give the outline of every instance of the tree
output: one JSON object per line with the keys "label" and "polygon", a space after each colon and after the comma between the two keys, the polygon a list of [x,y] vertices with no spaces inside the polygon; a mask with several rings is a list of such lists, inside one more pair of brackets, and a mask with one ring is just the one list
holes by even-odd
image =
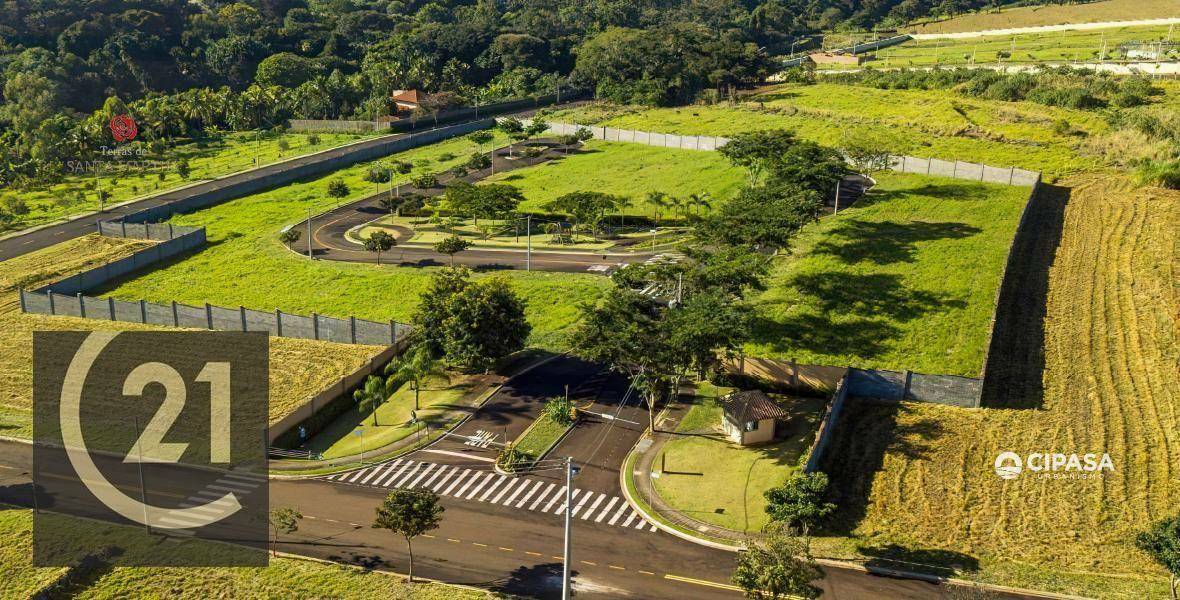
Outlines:
{"label": "tree", "polygon": [[760,182],[764,174],[774,170],[780,163],[782,159],[797,142],[793,133],[785,130],[765,130],[737,135],[717,150],[733,164],[747,169],[750,173],[750,180],[752,184]]}
{"label": "tree", "polygon": [[338,178],[330,181],[327,188],[327,192],[330,197],[338,199],[342,199],[346,197],[350,194],[350,189],[346,182],[342,179]]}
{"label": "tree", "polygon": [[368,235],[364,240],[364,246],[366,250],[376,253],[376,263],[380,265],[380,258],[382,253],[391,249],[397,244],[396,238],[387,232],[379,230]]}
{"label": "tree", "polygon": [[291,534],[298,530],[298,522],[304,517],[301,513],[295,509],[290,507],[278,507],[270,510],[269,515],[269,521],[272,533],[272,537],[271,546],[273,555],[277,556],[277,545],[279,534]]}
{"label": "tree", "polygon": [[818,193],[794,184],[774,184],[746,188],[712,215],[705,218],[695,230],[696,237],[708,243],[775,251],[786,249],[794,236],[802,227],[818,218],[822,208],[822,202]]}
{"label": "tree", "polygon": [[563,426],[568,426],[574,421],[574,405],[568,396],[563,395],[550,398],[546,402],[543,409],[544,414],[550,418],[553,422]]}
{"label": "tree", "polygon": [[280,241],[290,247],[301,238],[301,234],[300,230],[294,227],[292,227],[281,232],[279,236]]}
{"label": "tree", "polygon": [[471,369],[487,369],[504,357],[523,348],[532,329],[524,316],[525,303],[514,293],[505,279],[496,276],[479,282],[471,282],[468,269],[460,267],[443,270],[432,275],[428,288],[421,296],[418,308],[413,317],[413,324],[422,337],[422,343],[428,346],[435,355],[442,355],[448,363]]}
{"label": "tree", "polygon": [[287,88],[295,88],[310,80],[314,79],[319,73],[319,68],[315,61],[289,52],[280,52],[263,59],[258,65],[255,77],[257,83],[264,86],[281,86]]}
{"label": "tree", "polygon": [[580,191],[565,194],[547,203],[542,207],[546,210],[566,214],[574,218],[576,225],[587,223],[591,225],[595,238],[597,238],[597,226],[606,216],[608,212],[617,210],[626,204],[626,200],[621,197],[600,192]]}
{"label": "tree", "polygon": [[669,311],[667,328],[669,340],[673,347],[680,347],[689,360],[690,366],[696,368],[700,379],[704,379],[709,369],[716,363],[719,351],[731,358],[749,338],[751,329],[751,314],[746,306],[732,302],[723,292],[716,289],[690,295],[676,310]]}
{"label": "tree", "polygon": [[455,235],[452,235],[438,242],[433,246],[436,252],[449,255],[450,261],[450,266],[454,268],[454,255],[465,250],[470,247],[472,243],[468,240]]}
{"label": "tree", "polygon": [[378,376],[370,375],[366,379],[363,387],[354,391],[353,397],[360,411],[371,411],[373,416],[373,426],[379,426],[378,420],[377,409],[387,400],[388,396],[387,387],[384,381]]}
{"label": "tree", "polygon": [[177,174],[183,179],[188,179],[191,174],[191,168],[187,160],[183,159],[177,162],[176,167]]}
{"label": "tree", "polygon": [[422,385],[430,378],[442,378],[449,381],[449,376],[442,364],[426,345],[415,345],[410,348],[398,359],[389,363],[385,370],[386,375],[390,377],[387,381],[387,387],[393,387],[402,381],[410,382],[414,391],[414,406],[416,411],[420,408],[419,396]]}
{"label": "tree", "polygon": [[[516,141],[522,141],[529,137],[522,122],[518,119],[514,117],[510,117],[498,121],[497,127],[510,138]],[[510,146],[510,156],[514,156],[514,146]]]}
{"label": "tree", "polygon": [[800,527],[807,531],[833,512],[837,506],[824,500],[828,485],[828,476],[822,472],[813,472],[794,476],[781,486],[767,490],[764,494],[767,500],[766,512],[770,515],[771,519],[791,527]]}
{"label": "tree", "polygon": [[491,131],[485,130],[480,130],[472,133],[467,136],[470,141],[476,144],[481,150],[484,145],[489,143],[494,139],[494,135]]}
{"label": "tree", "polygon": [[1169,587],[1172,599],[1176,600],[1178,596],[1177,590],[1180,585],[1180,515],[1158,521],[1149,530],[1139,533],[1135,540],[1135,545],[1167,570],[1170,574],[1170,583]]}
{"label": "tree", "polygon": [[372,525],[373,528],[386,529],[404,537],[409,555],[409,581],[413,583],[413,562],[412,539],[418,536],[438,528],[445,508],[439,503],[439,498],[433,491],[423,488],[414,489],[397,489],[390,493],[376,510],[376,517]]}
{"label": "tree", "polygon": [[896,136],[883,132],[860,128],[862,129],[844,130],[840,150],[858,172],[871,177],[874,173],[888,169],[890,165],[890,160],[893,155],[903,153],[902,142]]}
{"label": "tree", "polygon": [[750,544],[749,548],[738,553],[736,567],[731,580],[744,590],[747,598],[756,599],[804,598],[811,599],[818,598],[823,591],[810,583],[824,575],[810,555],[808,539],[804,536],[794,535],[792,531],[775,528],[761,539]]}

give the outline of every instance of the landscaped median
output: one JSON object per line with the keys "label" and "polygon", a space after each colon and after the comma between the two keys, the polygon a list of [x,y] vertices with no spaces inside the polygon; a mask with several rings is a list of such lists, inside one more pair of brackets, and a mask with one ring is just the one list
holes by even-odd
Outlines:
{"label": "landscaped median", "polygon": [[[507,473],[515,473],[524,471],[534,466],[541,460],[577,425],[578,419],[567,398],[553,398],[547,404],[541,415],[505,449],[497,461],[496,468]],[[562,418],[560,414],[569,414],[568,418]]]}

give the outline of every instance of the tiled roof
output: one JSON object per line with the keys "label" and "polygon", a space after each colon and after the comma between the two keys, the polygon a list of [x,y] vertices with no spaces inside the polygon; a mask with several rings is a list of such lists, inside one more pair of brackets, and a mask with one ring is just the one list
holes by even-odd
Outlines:
{"label": "tiled roof", "polygon": [[415,89],[416,90],[406,90],[392,95],[392,100],[408,103],[419,104],[421,100],[422,93]]}
{"label": "tiled roof", "polygon": [[764,419],[782,419],[788,417],[789,413],[777,404],[760,390],[748,390],[733,393],[723,398],[723,407],[726,414],[730,416],[737,422],[757,421]]}

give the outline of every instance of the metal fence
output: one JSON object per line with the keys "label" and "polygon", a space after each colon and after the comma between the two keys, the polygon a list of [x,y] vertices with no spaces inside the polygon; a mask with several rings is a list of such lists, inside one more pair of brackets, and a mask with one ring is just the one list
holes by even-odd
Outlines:
{"label": "metal fence", "polygon": [[[1011,167],[999,167],[975,163],[908,156],[895,156],[890,159],[890,169],[899,172],[1020,186],[1035,186],[1040,179],[1040,172]],[[549,130],[558,135],[570,135],[581,129],[588,129],[596,139],[614,142],[638,143],[653,146],[694,150],[713,151],[727,144],[730,138],[715,136],[698,136],[620,129],[601,126],[588,126],[555,122],[549,124]]]}
{"label": "metal fence", "polygon": [[57,283],[48,289],[33,291],[20,289],[20,303],[22,311],[28,313],[75,317],[163,326],[224,331],[264,331],[273,336],[365,345],[394,346],[409,333],[409,327],[396,321],[378,322],[351,317],[337,318],[314,313],[310,316],[287,313],[277,309],[272,312],[254,310],[243,307],[230,308],[212,305],[193,306],[175,302],[168,304],[121,300],[111,297],[90,297],[80,292],[66,293],[60,292]]}

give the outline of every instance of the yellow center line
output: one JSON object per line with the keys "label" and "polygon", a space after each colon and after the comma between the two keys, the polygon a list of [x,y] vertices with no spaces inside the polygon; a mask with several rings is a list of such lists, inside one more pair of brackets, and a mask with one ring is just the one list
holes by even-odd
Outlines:
{"label": "yellow center line", "polygon": [[480,547],[489,547],[485,544],[474,542],[472,542],[472,546],[473,545]]}
{"label": "yellow center line", "polygon": [[422,537],[431,539],[435,539],[436,537],[436,536],[429,534],[422,534]]}
{"label": "yellow center line", "polygon": [[608,565],[608,568],[618,570],[625,570],[625,568],[620,566],[610,565]]}
{"label": "yellow center line", "polygon": [[542,554],[540,553],[528,551],[524,552],[528,555],[533,556],[542,556]]}
{"label": "yellow center line", "polygon": [[[717,588],[722,589],[736,591],[744,591],[737,586],[709,581],[673,575],[665,573],[664,578],[670,580]],[[787,598],[797,598],[794,595]]]}
{"label": "yellow center line", "polygon": [[597,566],[597,563],[592,562],[582,560],[584,561],[579,561],[583,564],[589,565],[592,566]]}
{"label": "yellow center line", "polygon": [[462,541],[458,539],[448,538],[447,537],[447,541],[455,543],[458,543]]}
{"label": "yellow center line", "polygon": [[638,572],[642,574],[649,575],[655,575],[654,573],[649,571],[639,570]]}
{"label": "yellow center line", "polygon": [[562,556],[557,556],[556,555],[552,556],[553,559],[561,561],[564,561],[564,557]]}
{"label": "yellow center line", "polygon": [[499,547],[499,550],[510,552],[514,551],[513,550],[512,548],[503,547]]}

